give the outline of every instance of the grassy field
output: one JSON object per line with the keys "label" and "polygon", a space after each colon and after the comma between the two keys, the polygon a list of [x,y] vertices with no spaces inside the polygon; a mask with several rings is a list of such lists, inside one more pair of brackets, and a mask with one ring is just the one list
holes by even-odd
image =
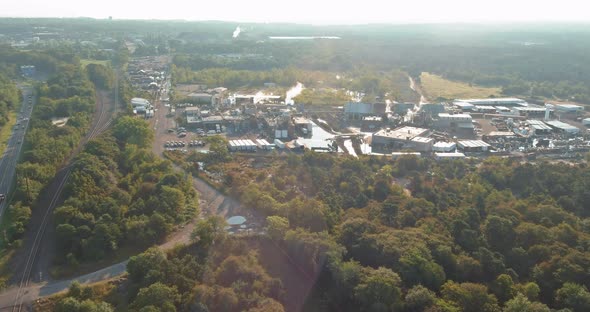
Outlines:
{"label": "grassy field", "polygon": [[422,89],[428,99],[432,101],[438,98],[452,99],[467,98],[486,98],[492,96],[501,96],[501,89],[499,88],[482,87],[473,85],[466,83],[447,80],[437,75],[426,73],[422,73],[420,78],[421,80]]}
{"label": "grassy field", "polygon": [[111,63],[107,60],[99,60],[85,59],[81,59],[80,62],[82,67],[85,67],[89,64],[98,64],[106,66],[107,66]]}

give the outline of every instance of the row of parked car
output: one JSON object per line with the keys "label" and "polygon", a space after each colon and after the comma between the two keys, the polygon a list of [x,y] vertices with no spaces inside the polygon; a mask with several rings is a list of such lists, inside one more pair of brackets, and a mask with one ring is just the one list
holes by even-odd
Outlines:
{"label": "row of parked car", "polygon": [[164,147],[185,147],[186,145],[186,143],[182,141],[167,141],[164,145]]}
{"label": "row of parked car", "polygon": [[189,141],[189,147],[198,147],[205,146],[206,144],[206,142],[198,140],[192,140],[194,141]]}
{"label": "row of parked car", "polygon": [[[164,147],[170,148],[185,147],[187,144],[186,142],[182,141],[167,141],[164,145]],[[206,144],[206,142],[198,140],[191,140],[193,141],[189,141],[188,144],[189,147],[198,147],[205,146]]]}

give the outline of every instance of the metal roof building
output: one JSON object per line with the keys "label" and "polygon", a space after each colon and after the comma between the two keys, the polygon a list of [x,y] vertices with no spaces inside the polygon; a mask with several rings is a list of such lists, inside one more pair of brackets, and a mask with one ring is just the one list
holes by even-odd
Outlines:
{"label": "metal roof building", "polygon": [[443,153],[437,152],[436,154],[435,152],[435,157],[437,160],[448,159],[461,159],[466,157],[465,154],[458,152],[451,152]]}
{"label": "metal roof building", "polygon": [[459,149],[461,149],[465,151],[487,151],[489,148],[490,146],[491,145],[481,140],[462,140],[457,143]]}
{"label": "metal roof building", "polygon": [[456,143],[452,142],[436,142],[433,146],[433,150],[437,152],[450,152],[456,149]]}
{"label": "metal roof building", "polygon": [[553,121],[548,121],[546,122],[547,124],[555,129],[571,134],[576,134],[580,132],[580,129],[572,125],[556,120],[551,120]]}
{"label": "metal roof building", "polygon": [[476,105],[497,106],[495,105],[506,106],[526,106],[529,104],[524,100],[516,98],[489,98],[487,99],[458,99],[454,102],[455,106],[457,102],[470,103],[468,104]]}

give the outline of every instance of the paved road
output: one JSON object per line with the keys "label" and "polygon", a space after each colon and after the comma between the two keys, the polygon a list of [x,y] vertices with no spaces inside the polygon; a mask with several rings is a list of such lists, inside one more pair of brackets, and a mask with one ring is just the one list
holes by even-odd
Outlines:
{"label": "paved road", "polygon": [[98,92],[95,112],[90,130],[80,144],[72,153],[64,165],[57,173],[51,182],[41,194],[26,232],[23,245],[15,254],[11,260],[11,265],[14,273],[11,280],[13,287],[0,294],[0,311],[6,307],[15,306],[15,311],[20,311],[28,308],[27,304],[38,297],[48,294],[51,289],[59,289],[62,284],[58,283],[49,283],[32,284],[33,281],[41,282],[46,281],[49,276],[48,269],[52,257],[53,245],[55,241],[52,235],[53,226],[47,226],[51,221],[51,212],[61,201],[61,193],[70,173],[70,166],[66,166],[81,150],[86,142],[108,129],[113,115],[117,111],[107,92]]}
{"label": "paved road", "polygon": [[[13,129],[7,144],[6,149],[0,161],[0,194],[5,194],[9,195],[14,186],[15,179],[16,167],[22,147],[24,139],[31,115],[32,108],[36,102],[35,98],[29,99],[29,95],[33,96],[33,91],[32,87],[20,87],[23,94],[23,102],[20,110],[17,115],[17,120],[16,125]],[[3,217],[8,205],[9,200],[4,200],[0,205],[0,220]]]}
{"label": "paved road", "polygon": [[[107,267],[95,272],[71,279],[58,281],[44,281],[36,283],[29,283],[19,291],[19,287],[14,286],[3,291],[0,295],[0,311],[10,309],[14,304],[14,298],[18,296],[21,298],[18,300],[24,303],[32,302],[38,298],[51,295],[67,289],[74,280],[84,284],[102,281],[125,273],[127,260]],[[223,194],[209,185],[199,178],[193,178],[193,185],[199,194],[202,209],[205,214],[215,214],[225,216],[229,216],[239,214],[247,216],[249,221],[259,219],[253,211],[242,206],[238,201]],[[166,242],[157,247],[165,250],[173,248],[176,244],[185,244],[190,242],[192,232],[197,219],[196,217],[191,223],[184,226],[167,238]],[[156,133],[163,133],[169,126],[166,116],[165,110],[162,104],[160,114],[163,122],[154,123]],[[161,144],[154,142],[154,152],[158,154],[162,153]],[[104,126],[96,125],[94,129],[104,129]],[[99,116],[98,120],[103,120]],[[90,137],[94,137],[91,132]],[[64,180],[59,178],[55,180]],[[174,167],[178,170],[182,169]]]}

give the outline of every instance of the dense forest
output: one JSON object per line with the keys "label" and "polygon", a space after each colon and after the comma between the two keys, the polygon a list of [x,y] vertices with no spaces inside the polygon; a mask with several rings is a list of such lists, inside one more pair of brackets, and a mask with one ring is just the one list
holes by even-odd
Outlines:
{"label": "dense forest", "polygon": [[[171,157],[189,169],[196,168],[196,162],[207,162],[206,170],[223,174],[225,178],[218,186],[267,218],[267,235],[283,249],[294,263],[317,280],[305,306],[306,311],[546,311],[552,308],[567,311],[587,311],[590,307],[590,276],[587,269],[590,264],[590,224],[587,186],[590,181],[590,168],[585,164],[552,163],[524,164],[512,160],[491,158],[480,163],[459,161],[438,163],[428,159],[405,157],[393,161],[385,158],[352,158],[307,152],[300,156],[259,160],[236,157],[221,162],[198,155]],[[239,292],[238,284],[233,284],[234,291]],[[226,310],[239,310],[238,305]]]}
{"label": "dense forest", "polygon": [[75,269],[79,263],[99,260],[111,255],[122,247],[145,248],[159,241],[171,232],[174,225],[189,219],[197,213],[198,205],[195,192],[186,176],[174,172],[169,161],[160,159],[149,151],[153,134],[145,121],[129,117],[120,117],[114,124],[112,131],[87,143],[83,151],[74,159],[71,176],[66,186],[65,195],[67,199],[62,206],[55,209],[57,244],[58,242],[58,264],[64,265],[64,269]]}

